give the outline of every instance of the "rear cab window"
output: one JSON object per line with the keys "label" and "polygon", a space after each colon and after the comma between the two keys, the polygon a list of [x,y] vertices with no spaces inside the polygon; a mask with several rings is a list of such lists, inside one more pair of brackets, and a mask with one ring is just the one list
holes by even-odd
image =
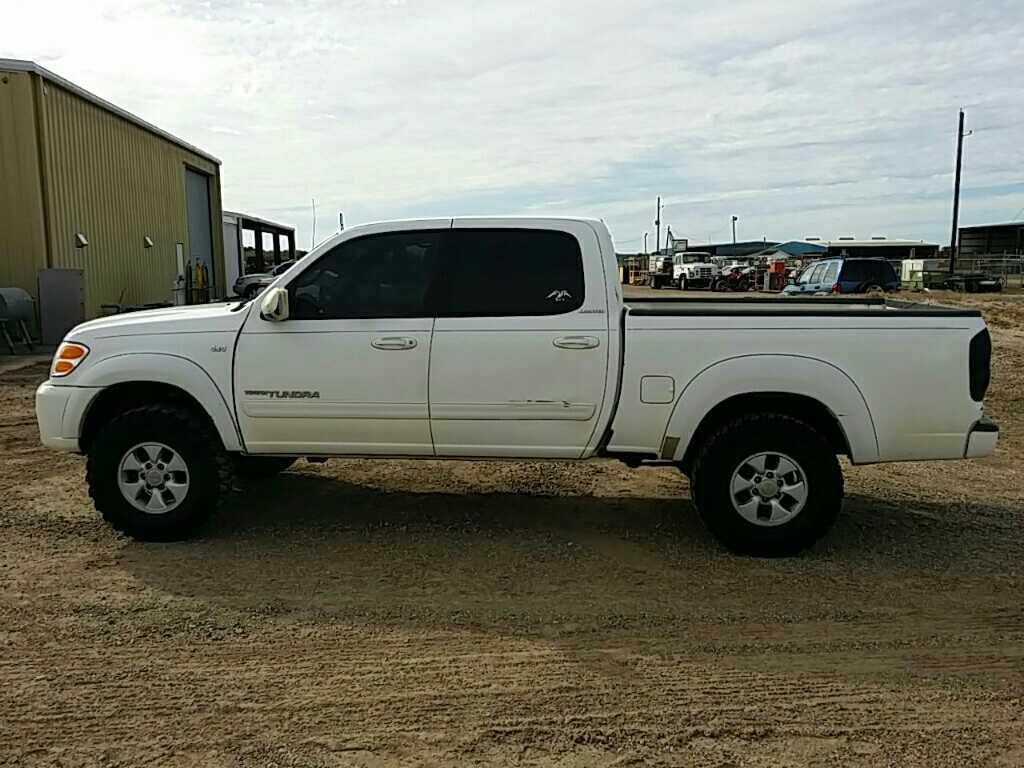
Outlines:
{"label": "rear cab window", "polygon": [[580,308],[584,301],[584,273],[582,253],[577,239],[570,233],[558,230],[534,229],[481,228],[477,229],[454,229],[447,233],[445,246],[447,269],[438,291],[439,298],[438,317],[492,317],[557,315],[572,312]]}

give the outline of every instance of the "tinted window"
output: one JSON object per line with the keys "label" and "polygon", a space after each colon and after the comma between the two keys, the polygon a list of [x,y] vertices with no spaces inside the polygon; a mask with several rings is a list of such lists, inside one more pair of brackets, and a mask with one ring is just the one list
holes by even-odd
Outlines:
{"label": "tinted window", "polygon": [[839,262],[831,262],[828,266],[824,276],[823,281],[828,284],[834,284],[836,281],[839,269]]}
{"label": "tinted window", "polygon": [[824,264],[819,264],[815,266],[808,282],[812,284],[816,284],[822,282],[824,273],[827,266]]}
{"label": "tinted window", "polygon": [[449,316],[513,316],[562,314],[580,308],[584,298],[584,281],[581,251],[575,237],[567,233],[548,230],[459,230],[451,230],[449,237],[451,258],[442,314]]}
{"label": "tinted window", "polygon": [[363,237],[340,244],[324,255],[288,285],[290,318],[299,319],[343,319],[429,317],[432,313],[427,305],[427,295],[440,248],[441,234],[437,232],[402,232]]}
{"label": "tinted window", "polygon": [[866,272],[864,262],[855,260],[848,260],[843,263],[842,277],[844,281],[860,282],[866,279]]}
{"label": "tinted window", "polygon": [[877,280],[880,284],[892,282],[896,281],[896,277],[894,269],[891,264],[885,261],[877,262]]}

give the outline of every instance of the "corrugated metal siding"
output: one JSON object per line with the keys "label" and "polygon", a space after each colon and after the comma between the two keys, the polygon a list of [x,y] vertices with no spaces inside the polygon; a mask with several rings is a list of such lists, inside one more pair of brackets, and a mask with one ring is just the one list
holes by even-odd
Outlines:
{"label": "corrugated metal siding", "polygon": [[[219,166],[103,109],[54,84],[36,77],[45,186],[49,214],[48,229],[52,251],[49,266],[56,268],[76,268],[85,270],[86,316],[99,315],[101,304],[169,301],[176,273],[176,243],[181,242],[189,254],[184,182],[185,164],[211,176],[211,224],[218,233],[221,216]],[[222,264],[222,242],[214,237],[214,264]],[[89,239],[88,248],[75,248],[75,236],[79,231]],[[145,235],[153,239],[154,247],[144,248]],[[223,275],[217,274],[217,284],[223,296]]]}
{"label": "corrugated metal siding", "polygon": [[37,298],[37,274],[45,265],[45,235],[38,147],[36,135],[31,75],[24,73],[0,73],[0,287],[20,287]]}

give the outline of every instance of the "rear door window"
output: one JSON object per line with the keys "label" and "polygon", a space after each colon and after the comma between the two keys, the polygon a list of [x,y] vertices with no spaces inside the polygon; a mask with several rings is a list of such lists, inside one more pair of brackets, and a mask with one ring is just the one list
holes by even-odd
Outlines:
{"label": "rear door window", "polygon": [[822,282],[830,285],[835,283],[837,279],[839,268],[839,262],[833,262],[828,265]]}
{"label": "rear door window", "polygon": [[449,232],[446,245],[448,268],[439,293],[439,316],[458,317],[536,316],[566,314],[581,307],[584,299],[584,276],[581,250],[576,238],[569,233],[552,230],[486,229],[454,229]]}
{"label": "rear door window", "polygon": [[823,282],[823,276],[827,267],[825,264],[819,264],[814,267],[809,280],[809,284],[814,285]]}

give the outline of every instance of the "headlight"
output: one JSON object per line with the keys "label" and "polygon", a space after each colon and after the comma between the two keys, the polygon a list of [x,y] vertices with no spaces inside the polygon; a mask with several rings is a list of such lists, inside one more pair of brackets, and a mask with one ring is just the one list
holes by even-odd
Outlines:
{"label": "headlight", "polygon": [[64,377],[71,373],[86,357],[89,353],[89,348],[82,344],[73,342],[63,342],[58,349],[54,358],[51,368],[51,377]]}

